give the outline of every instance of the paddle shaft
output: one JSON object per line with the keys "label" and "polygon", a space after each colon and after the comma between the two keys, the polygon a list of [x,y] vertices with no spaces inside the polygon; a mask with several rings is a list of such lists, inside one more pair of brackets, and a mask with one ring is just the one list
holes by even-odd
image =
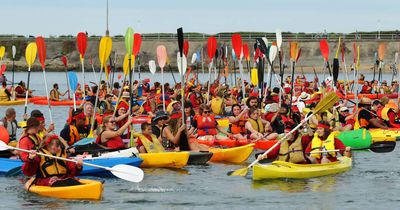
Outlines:
{"label": "paddle shaft", "polygon": [[[46,72],[44,68],[41,70],[43,70],[43,74],[45,86],[46,95],[48,107],[49,115],[50,119],[50,123],[53,124],[53,121],[52,114],[50,101],[48,88],[47,83]],[[75,97],[74,98],[75,100]]]}
{"label": "paddle shaft", "polygon": [[295,61],[292,61],[292,65],[291,80],[291,87],[290,96],[289,100],[290,100],[289,106],[290,114],[292,117],[292,112],[293,114],[291,107],[292,109],[292,102],[294,90],[294,79],[295,63],[296,65]]}
{"label": "paddle shaft", "polygon": [[70,88],[68,74],[68,70],[67,66],[65,66],[66,70],[65,74],[66,73],[67,90],[68,94],[68,99],[70,100],[71,99],[70,92]]}
{"label": "paddle shaft", "polygon": [[[165,100],[165,93],[164,82],[163,69],[165,68],[161,67],[161,75],[162,83],[161,85],[162,89],[163,105],[163,109],[164,113],[166,111]],[[174,80],[176,84],[175,77],[174,79]],[[171,69],[171,72],[173,75],[172,71]]]}
{"label": "paddle shaft", "polygon": [[27,84],[26,90],[25,101],[24,112],[24,116],[27,112],[27,108],[28,100],[29,90],[30,78],[31,68],[29,65],[28,69],[28,73]]}
{"label": "paddle shaft", "polygon": [[102,78],[103,69],[103,65],[101,65],[100,71],[100,75],[99,82],[97,88],[95,102],[93,109],[94,110],[93,112],[93,116],[91,118],[91,125],[89,135],[93,135],[94,125],[96,115],[97,111],[98,101],[100,89],[101,80]]}
{"label": "paddle shaft", "polygon": [[184,106],[184,99],[185,101],[184,92],[184,85],[185,87],[184,75],[186,71],[186,69],[184,69],[183,64],[183,54],[181,51],[180,55],[181,59],[181,79],[180,77],[181,81],[181,111],[182,115],[181,119],[182,121],[182,125],[186,125],[186,121],[184,115],[185,117]]}
{"label": "paddle shaft", "polygon": [[84,59],[81,54],[81,59],[79,60],[81,60],[82,76],[82,83],[81,88],[83,99],[85,99],[85,91],[86,93],[85,88],[85,76],[84,71],[85,73],[84,64]]}

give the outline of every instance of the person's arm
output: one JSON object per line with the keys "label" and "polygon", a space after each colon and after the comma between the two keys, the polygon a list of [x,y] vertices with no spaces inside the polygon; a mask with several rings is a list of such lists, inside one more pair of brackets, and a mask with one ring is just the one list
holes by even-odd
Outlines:
{"label": "person's arm", "polygon": [[115,118],[115,121],[118,122],[124,119],[129,116],[129,112],[126,113]]}
{"label": "person's arm", "polygon": [[254,130],[250,122],[246,122],[245,124],[245,128],[251,132],[253,134],[262,135],[264,135],[258,132],[259,131]]}
{"label": "person's arm", "polygon": [[104,143],[108,141],[108,139],[113,138],[119,136],[121,136],[126,129],[128,128],[131,123],[133,118],[131,117],[129,117],[127,122],[120,128],[116,131],[104,131],[102,135],[101,136],[101,142]]}
{"label": "person's arm", "polygon": [[63,93],[63,94],[59,92],[59,95],[64,96],[65,96],[68,91],[68,90]]}
{"label": "person's arm", "polygon": [[11,97],[11,93],[7,90],[9,89],[5,89],[5,93],[6,93],[8,97]]}
{"label": "person's arm", "polygon": [[228,132],[223,128],[218,125],[216,125],[217,130],[229,137],[230,137],[234,136],[232,134]]}
{"label": "person's arm", "polygon": [[229,122],[231,123],[235,123],[239,121],[243,116],[245,114],[248,112],[248,108],[246,106],[246,109],[245,107],[239,115],[235,117],[231,116],[229,118]]}
{"label": "person's arm", "polygon": [[376,118],[371,118],[369,121],[372,125],[376,127],[381,128],[387,129],[389,127],[378,119]]}
{"label": "person's arm", "polygon": [[164,137],[165,135],[167,139],[172,142],[176,145],[179,143],[181,134],[186,128],[185,129],[185,125],[182,125],[178,130],[177,134],[174,136],[169,128],[170,127],[165,127],[163,130]]}

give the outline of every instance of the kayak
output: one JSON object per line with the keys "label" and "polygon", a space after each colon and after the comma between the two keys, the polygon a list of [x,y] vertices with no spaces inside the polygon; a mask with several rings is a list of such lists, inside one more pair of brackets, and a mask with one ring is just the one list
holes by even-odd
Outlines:
{"label": "kayak", "polygon": [[400,130],[396,129],[372,129],[368,130],[364,129],[357,129],[359,130],[355,130],[342,132],[336,137],[339,139],[347,146],[349,146],[353,148],[367,148],[373,143],[392,141],[396,141],[396,137],[400,137]]}
{"label": "kayak", "polygon": [[[39,100],[47,100],[47,97],[45,96],[34,96],[29,98],[28,97],[28,101],[32,103],[33,102]],[[25,97],[21,97],[23,98],[17,98],[17,100],[21,100],[25,101]]]}
{"label": "kayak", "polygon": [[[379,99],[385,96],[391,99],[397,98],[398,96],[398,94],[396,93],[391,93],[389,94],[358,94],[358,98],[362,98],[364,97],[372,99]],[[346,96],[339,92],[337,92],[338,96],[343,99],[355,99],[355,95],[353,94],[347,94],[347,96]]]}
{"label": "kayak", "polygon": [[210,148],[209,151],[213,153],[213,155],[210,160],[212,162],[217,162],[232,163],[236,164],[241,163],[247,160],[251,153],[253,152],[254,148],[254,144],[248,144],[248,145],[237,147],[227,149],[215,148]]}
{"label": "kayak", "polygon": [[25,189],[32,193],[47,197],[59,198],[63,199],[86,200],[100,200],[102,196],[103,188],[103,184],[99,181],[83,179],[78,180],[83,184],[81,185],[70,186],[62,187],[55,187],[41,186],[33,185],[29,186],[30,183],[28,181],[25,185]]}
{"label": "kayak", "polygon": [[181,168],[187,165],[189,157],[189,152],[163,152],[161,153],[143,153],[139,154],[139,157],[144,160],[140,166],[140,167],[149,168]]}
{"label": "kayak", "polygon": [[25,100],[16,100],[12,101],[0,101],[0,106],[4,106],[19,105],[23,105],[25,104]]}
{"label": "kayak", "polygon": [[387,129],[369,129],[370,134],[371,132],[372,140],[373,142],[388,141],[399,141],[400,139],[400,129],[398,128],[389,128]]}
{"label": "kayak", "polygon": [[210,160],[213,155],[213,153],[211,152],[190,152],[189,159],[187,164],[190,165],[205,165]]}
{"label": "kayak", "polygon": [[[50,105],[53,106],[73,106],[74,104],[73,100],[62,100],[60,101],[50,101]],[[33,104],[38,105],[48,105],[47,99],[43,99],[45,100],[37,100],[33,101]],[[81,100],[77,100],[79,101],[76,101],[76,105],[78,106],[85,102],[86,101]]]}
{"label": "kayak", "polygon": [[341,157],[337,159],[340,161],[323,164],[296,164],[287,162],[279,161],[275,161],[268,165],[257,164],[253,166],[253,180],[272,179],[285,178],[302,179],[306,179],[316,177],[324,176],[346,172],[352,168],[352,159],[347,157]]}
{"label": "kayak", "polygon": [[[252,142],[246,139],[236,140],[227,139],[225,140],[203,140],[192,138],[191,137],[191,141],[195,141],[199,143],[199,144],[203,144],[209,146],[217,146],[226,147],[230,148],[235,147],[247,145],[251,143],[253,143]],[[260,141],[256,141],[254,147],[255,149],[266,150],[273,146],[273,145],[277,143],[277,140],[258,140]]]}

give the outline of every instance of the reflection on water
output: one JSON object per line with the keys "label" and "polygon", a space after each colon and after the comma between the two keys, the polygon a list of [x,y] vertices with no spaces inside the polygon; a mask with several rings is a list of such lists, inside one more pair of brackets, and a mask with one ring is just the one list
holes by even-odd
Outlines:
{"label": "reflection on water", "polygon": [[270,191],[281,191],[289,193],[310,192],[332,192],[336,184],[337,178],[334,176],[328,176],[326,177],[317,178],[309,179],[275,179],[269,180],[253,181],[252,185],[253,189],[266,189]]}
{"label": "reflection on water", "polygon": [[190,175],[190,173],[189,171],[185,169],[171,168],[143,168],[143,172],[144,170],[145,174],[156,175],[161,175],[170,174],[171,172],[172,171],[177,173],[178,174],[186,175]]}

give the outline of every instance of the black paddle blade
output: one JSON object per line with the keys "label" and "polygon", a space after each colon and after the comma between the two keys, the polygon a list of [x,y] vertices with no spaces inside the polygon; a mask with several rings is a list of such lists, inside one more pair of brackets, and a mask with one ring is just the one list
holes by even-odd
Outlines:
{"label": "black paddle blade", "polygon": [[256,38],[256,42],[258,47],[260,50],[264,55],[268,55],[268,49],[263,39],[261,38]]}
{"label": "black paddle blade", "polygon": [[217,60],[219,57],[219,52],[220,54],[219,49],[216,49],[215,56],[213,57]]}
{"label": "black paddle blade", "polygon": [[333,61],[333,79],[335,86],[338,78],[339,72],[339,60],[336,58],[334,58]]}
{"label": "black paddle blade", "polygon": [[396,145],[396,142],[394,141],[385,141],[381,142],[375,142],[371,144],[370,149],[372,151],[376,153],[385,153],[392,152],[394,149]]}
{"label": "black paddle blade", "polygon": [[178,40],[178,44],[179,48],[180,56],[183,57],[183,52],[184,40],[183,29],[182,27],[177,29]]}

